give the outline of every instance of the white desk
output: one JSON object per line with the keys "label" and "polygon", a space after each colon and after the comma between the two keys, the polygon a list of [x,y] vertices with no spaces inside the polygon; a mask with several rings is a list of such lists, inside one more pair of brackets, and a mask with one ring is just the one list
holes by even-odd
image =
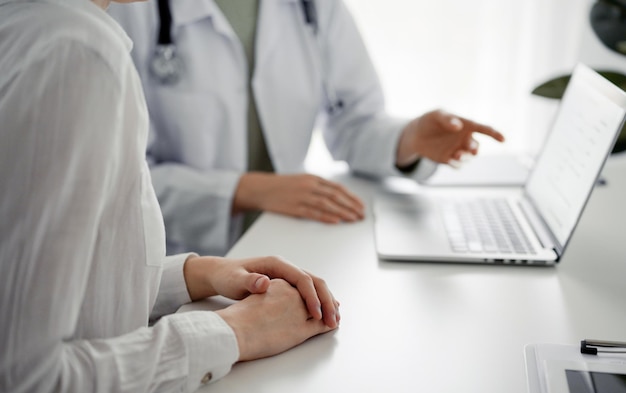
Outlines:
{"label": "white desk", "polygon": [[[311,339],[302,345],[275,357],[236,365],[228,376],[203,390],[207,392],[299,392],[463,392],[526,393],[524,345],[533,342],[577,344],[583,338],[626,340],[626,155],[611,158],[603,173],[609,184],[596,189],[562,262],[556,267],[528,267],[389,262],[379,261],[375,254],[371,211],[363,222],[333,226],[265,214],[231,251],[229,257],[278,254],[326,279],[341,305],[342,323],[337,331]],[[339,177],[369,205],[374,192],[383,185],[361,179]]]}

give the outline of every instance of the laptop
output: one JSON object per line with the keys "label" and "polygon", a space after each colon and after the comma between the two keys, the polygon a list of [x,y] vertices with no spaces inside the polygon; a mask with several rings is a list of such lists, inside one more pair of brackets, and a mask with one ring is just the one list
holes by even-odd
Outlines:
{"label": "laptop", "polygon": [[618,136],[626,117],[626,93],[586,66],[579,63],[575,68],[556,115],[553,125],[524,185],[513,189],[468,187],[445,188],[419,187],[417,192],[407,193],[384,192],[376,195],[374,202],[374,225],[376,248],[379,258],[386,260],[552,265],[559,261],[572,235],[607,158]]}

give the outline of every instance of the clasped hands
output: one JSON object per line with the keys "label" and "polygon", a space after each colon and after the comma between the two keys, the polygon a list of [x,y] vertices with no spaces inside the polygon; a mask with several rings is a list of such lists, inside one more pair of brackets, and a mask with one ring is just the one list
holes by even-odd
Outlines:
{"label": "clasped hands", "polygon": [[295,266],[279,257],[263,257],[237,260],[214,257],[189,256],[184,266],[184,275],[191,300],[198,300],[217,295],[240,301],[217,312],[233,330],[237,338],[241,362],[275,355],[299,344],[311,337],[337,328],[340,320],[339,305],[323,280]]}

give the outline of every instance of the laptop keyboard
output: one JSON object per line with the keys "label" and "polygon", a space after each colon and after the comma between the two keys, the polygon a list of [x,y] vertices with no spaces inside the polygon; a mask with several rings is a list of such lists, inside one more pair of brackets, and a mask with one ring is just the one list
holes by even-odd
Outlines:
{"label": "laptop keyboard", "polygon": [[447,234],[452,248],[455,252],[490,253],[535,253],[530,243],[520,227],[506,199],[485,198],[469,199],[449,199],[442,202],[442,212]]}

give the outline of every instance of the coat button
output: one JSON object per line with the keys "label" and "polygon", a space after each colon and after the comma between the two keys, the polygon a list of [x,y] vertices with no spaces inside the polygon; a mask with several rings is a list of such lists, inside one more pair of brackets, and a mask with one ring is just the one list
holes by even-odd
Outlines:
{"label": "coat button", "polygon": [[202,384],[206,384],[210,382],[211,381],[213,376],[212,373],[213,372],[207,372],[203,377],[201,381]]}

